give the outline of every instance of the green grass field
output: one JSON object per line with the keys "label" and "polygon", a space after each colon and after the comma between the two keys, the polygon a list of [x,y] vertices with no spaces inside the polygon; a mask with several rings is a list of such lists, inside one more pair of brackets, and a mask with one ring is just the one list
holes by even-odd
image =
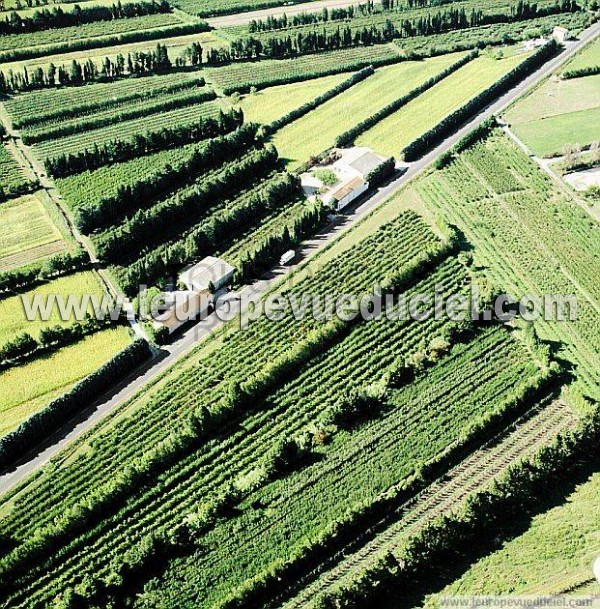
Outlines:
{"label": "green grass field", "polygon": [[584,146],[600,138],[600,75],[567,80],[550,79],[508,110],[505,117],[512,127],[516,135],[522,139],[537,156],[552,156],[560,154],[565,145],[578,143]]}
{"label": "green grass field", "polygon": [[[596,473],[576,489],[568,499],[566,503],[536,517],[531,526],[524,534],[506,543],[503,548],[477,562],[460,578],[442,591],[441,595],[483,595],[512,594],[517,595],[600,594],[600,585],[594,579],[592,571],[593,560],[600,554],[600,510],[600,473]],[[435,595],[424,605],[432,609],[438,605]]]}
{"label": "green grass field", "polygon": [[556,79],[546,80],[543,84],[510,108],[505,117],[508,122],[515,125],[568,113],[591,109],[600,106],[600,76],[589,76],[580,78],[564,80]]}
{"label": "green grass field", "polygon": [[600,66],[600,39],[597,38],[589,44],[563,67],[562,72],[567,71],[583,69],[593,67]]}
{"label": "green grass field", "polygon": [[462,105],[475,95],[486,88],[512,69],[525,58],[525,54],[501,59],[495,59],[489,56],[481,56],[455,72],[395,113],[374,126],[356,139],[357,146],[369,146],[381,154],[397,156],[404,147]]}
{"label": "green grass field", "polygon": [[282,129],[274,136],[273,141],[282,158],[287,160],[289,169],[293,169],[309,159],[311,155],[319,154],[333,145],[335,137],[369,116],[399,97],[413,89],[457,60],[461,54],[452,54],[417,62],[406,62],[378,69],[375,74]]}
{"label": "green grass field", "polygon": [[565,114],[520,124],[514,125],[513,129],[516,135],[526,143],[537,156],[546,157],[560,155],[566,144],[577,144],[586,145],[600,139],[600,107],[592,109]]}
{"label": "green grass field", "polygon": [[0,372],[0,436],[17,426],[23,421],[42,408],[51,400],[67,390],[76,382],[97,369],[131,341],[129,330],[123,326],[101,331],[86,337],[78,342],[19,366]]}
{"label": "green grass field", "polygon": [[0,208],[0,271],[4,271],[35,262],[68,249],[68,245],[60,231],[50,217],[39,194],[27,195],[5,203]]}
{"label": "green grass field", "polygon": [[[299,107],[340,83],[348,78],[348,74],[336,74],[338,75],[327,76],[293,84],[274,86],[258,91],[254,94],[245,95],[235,107],[243,110],[246,121],[257,122],[263,124],[267,124],[283,116],[292,110]],[[232,107],[231,98],[226,98],[222,100],[222,109],[227,110]]]}
{"label": "green grass field", "polygon": [[27,332],[36,338],[41,328],[57,325],[70,325],[74,320],[61,320],[57,311],[53,309],[51,317],[46,321],[40,320],[28,321],[23,307],[22,296],[30,302],[34,295],[44,297],[50,294],[63,295],[75,295],[94,294],[101,297],[103,293],[102,288],[94,272],[82,272],[56,279],[50,282],[37,287],[26,293],[6,298],[0,301],[0,345],[4,344],[19,333]]}

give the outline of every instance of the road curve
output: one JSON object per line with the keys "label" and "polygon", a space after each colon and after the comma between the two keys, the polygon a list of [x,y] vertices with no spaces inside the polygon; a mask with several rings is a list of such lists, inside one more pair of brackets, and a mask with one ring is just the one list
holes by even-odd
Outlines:
{"label": "road curve", "polygon": [[247,12],[221,16],[206,19],[207,23],[212,27],[217,28],[244,25],[248,24],[251,20],[265,19],[270,16],[273,17],[279,17],[285,14],[289,17],[304,12],[318,12],[325,8],[342,8],[358,4],[358,0],[316,0],[312,2],[306,2],[251,11]]}
{"label": "road curve", "polygon": [[[143,369],[131,375],[51,437],[41,446],[26,456],[12,469],[0,474],[0,495],[5,493],[46,463],[67,445],[84,434],[103,419],[118,406],[131,398],[145,385],[155,380],[173,364],[190,351],[197,343],[223,324],[214,316],[195,325],[182,334]],[[367,213],[414,179],[431,165],[437,157],[451,148],[455,143],[483,121],[493,115],[497,115],[518,98],[536,85],[566,61],[584,45],[600,34],[600,21],[581,33],[579,39],[568,43],[564,50],[517,85],[474,116],[457,131],[445,139],[436,147],[420,159],[409,165],[404,173],[386,185],[365,197],[337,223],[327,225],[313,238],[304,242],[298,249],[298,259],[303,261],[312,257],[326,246],[335,238],[350,228]],[[267,292],[289,272],[289,267],[277,267],[267,276],[242,290],[244,296],[258,296]]]}

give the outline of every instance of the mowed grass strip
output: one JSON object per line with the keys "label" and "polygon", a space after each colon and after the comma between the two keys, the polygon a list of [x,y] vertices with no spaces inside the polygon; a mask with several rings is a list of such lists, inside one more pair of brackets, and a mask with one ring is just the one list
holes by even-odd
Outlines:
{"label": "mowed grass strip", "polygon": [[78,133],[64,138],[42,142],[33,147],[42,159],[47,159],[63,154],[73,154],[92,147],[96,144],[100,146],[114,140],[127,140],[139,135],[159,130],[167,127],[182,126],[193,123],[202,118],[217,116],[220,109],[218,103],[212,102],[206,102],[170,111],[151,115],[82,133]]}
{"label": "mowed grass strip", "polygon": [[98,332],[53,353],[39,357],[29,362],[0,372],[0,436],[15,428],[33,414],[41,409],[50,401],[69,389],[72,385],[97,369],[127,345],[131,340],[129,330],[122,326]]}
{"label": "mowed grass strip", "polygon": [[267,88],[252,94],[245,95],[238,104],[233,104],[231,98],[222,99],[222,106],[224,110],[229,110],[232,106],[243,110],[246,121],[268,124],[310,101],[348,78],[347,73],[317,78],[302,82],[285,85],[280,85]]}
{"label": "mowed grass strip", "polygon": [[[489,595],[502,594],[525,595],[555,595],[564,593],[600,595],[600,585],[593,576],[592,569],[593,560],[600,554],[600,514],[598,507],[600,500],[600,473],[595,473],[569,496],[565,503],[535,517],[525,533],[508,542],[499,550],[473,564],[462,577],[444,589],[439,595]],[[425,605],[427,609],[439,607],[438,595],[429,598]],[[577,586],[586,582],[585,591]]]}
{"label": "mowed grass strip", "polygon": [[273,141],[280,154],[288,163],[290,169],[294,169],[314,155],[319,154],[333,145],[336,136],[368,117],[391,102],[415,88],[456,61],[463,54],[454,53],[422,61],[408,61],[378,69],[375,74],[282,129],[275,134]]}
{"label": "mowed grass strip", "polygon": [[0,271],[5,271],[35,262],[48,256],[68,249],[68,245],[64,240],[60,231],[54,224],[38,194],[24,196],[0,205]]}
{"label": "mowed grass strip", "polygon": [[37,315],[35,320],[29,321],[26,316],[22,298],[27,299],[27,303],[32,303],[35,295],[44,302],[48,295],[58,295],[66,297],[70,295],[77,297],[85,295],[95,295],[102,299],[103,290],[95,274],[91,270],[59,278],[35,288],[21,295],[17,295],[0,300],[0,346],[21,333],[26,332],[37,338],[41,329],[46,327],[59,325],[64,326],[71,325],[76,319],[68,319],[62,320],[55,306],[47,320],[42,320]]}
{"label": "mowed grass strip", "polygon": [[510,108],[505,117],[510,124],[515,125],[559,115],[600,107],[600,76],[588,76],[579,78],[564,80],[551,78],[527,96]]}
{"label": "mowed grass strip", "polygon": [[479,57],[455,72],[414,100],[358,137],[355,143],[359,146],[370,146],[380,154],[397,156],[405,146],[430,129],[473,97],[488,87],[521,62],[526,56],[521,55],[502,59],[496,59],[486,56]]}
{"label": "mowed grass strip", "polygon": [[559,115],[535,121],[514,125],[513,129],[516,135],[525,142],[536,155],[542,157],[549,157],[561,154],[565,146],[569,144],[577,144],[586,145],[600,139],[600,107],[593,109]]}

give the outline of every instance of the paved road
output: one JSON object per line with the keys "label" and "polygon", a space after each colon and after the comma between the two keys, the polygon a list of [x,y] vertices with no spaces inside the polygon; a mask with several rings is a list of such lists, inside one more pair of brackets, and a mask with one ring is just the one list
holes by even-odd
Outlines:
{"label": "paved road", "polygon": [[[120,404],[132,397],[141,388],[156,378],[179,359],[191,350],[196,343],[222,325],[214,315],[181,334],[177,340],[162,351],[146,368],[132,375],[56,434],[17,464],[16,468],[0,475],[0,494],[5,492],[41,466],[68,444],[95,425]],[[568,43],[567,48],[510,91],[473,117],[460,129],[419,160],[409,165],[404,173],[362,200],[335,225],[328,225],[312,239],[305,242],[298,250],[298,260],[306,260],[322,249],[334,238],[346,231],[368,212],[419,175],[441,154],[449,149],[461,138],[488,117],[499,114],[526,91],[532,88],[575,53],[581,46],[600,34],[600,21],[583,32],[578,40]],[[286,267],[278,267],[268,276],[242,290],[244,297],[257,296],[266,292],[291,270]]]}

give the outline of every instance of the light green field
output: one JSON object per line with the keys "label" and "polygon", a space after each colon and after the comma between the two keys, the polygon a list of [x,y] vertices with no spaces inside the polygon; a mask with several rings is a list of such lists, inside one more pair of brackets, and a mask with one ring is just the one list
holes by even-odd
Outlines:
{"label": "light green field", "polygon": [[[246,121],[257,122],[263,124],[267,124],[283,116],[292,110],[301,106],[347,79],[350,76],[346,73],[318,78],[307,81],[285,85],[274,86],[259,91],[255,94],[245,95],[235,107],[243,110]],[[225,98],[222,102],[225,111],[232,107],[231,98]]]}
{"label": "light green field", "polygon": [[381,154],[398,156],[399,152],[408,144],[428,130],[512,69],[527,56],[519,55],[501,59],[495,59],[489,56],[482,56],[469,63],[411,102],[361,135],[356,141],[356,145],[371,147]]}
{"label": "light green field", "polygon": [[600,66],[600,38],[596,38],[593,42],[589,44],[569,62],[564,66],[562,72],[566,71],[582,69],[593,67]]}
{"label": "light green field", "polygon": [[281,156],[289,162],[289,168],[294,169],[314,155],[319,154],[333,145],[335,137],[421,84],[456,61],[462,54],[456,53],[416,62],[406,62],[381,68],[372,76],[332,99],[313,111],[282,129],[275,134],[273,141]]}
{"label": "light green field", "polygon": [[505,115],[506,120],[512,125],[514,125],[558,115],[600,107],[600,76],[588,76],[580,78],[564,80],[556,79],[550,79],[516,104],[512,106]]}
{"label": "light green field", "polygon": [[600,139],[600,75],[566,80],[549,80],[520,102],[510,108],[505,117],[512,127],[516,135],[523,140],[537,156],[552,156],[560,154],[566,144],[577,144],[586,145]]}
{"label": "light green field", "polygon": [[50,217],[38,193],[31,195],[27,195],[5,203],[0,206],[0,271],[4,271],[35,262],[68,249],[68,245],[61,233]]}
{"label": "light green field", "polygon": [[130,342],[131,338],[128,329],[120,326],[95,333],[74,344],[63,348],[51,354],[37,358],[28,363],[0,372],[0,436],[17,426],[23,421],[42,408],[51,400],[67,390],[76,382],[96,370]]}
{"label": "light green field", "polygon": [[548,157],[561,154],[566,144],[577,144],[586,145],[600,139],[600,107],[593,109],[559,115],[535,121],[514,125],[513,129],[516,135],[525,142],[537,156]]}
{"label": "light green field", "polygon": [[23,294],[10,297],[0,300],[0,346],[21,333],[27,332],[36,338],[40,329],[51,326],[60,325],[64,326],[72,324],[75,319],[61,320],[59,314],[53,306],[51,317],[45,321],[38,319],[31,321],[27,320],[23,306],[22,297],[27,299],[30,304],[34,296],[45,297],[51,294],[62,295],[81,295],[92,294],[102,297],[103,291],[98,279],[93,272],[87,271],[59,278],[37,287],[30,291]]}
{"label": "light green field", "polygon": [[[566,503],[536,517],[531,526],[524,534],[506,543],[502,549],[478,561],[458,580],[442,591],[441,595],[487,595],[504,594],[527,595],[554,595],[563,593],[600,595],[600,584],[594,582],[592,567],[593,561],[600,553],[600,473],[596,473],[585,483],[579,486]],[[434,595],[425,605],[432,608],[438,605]]]}

